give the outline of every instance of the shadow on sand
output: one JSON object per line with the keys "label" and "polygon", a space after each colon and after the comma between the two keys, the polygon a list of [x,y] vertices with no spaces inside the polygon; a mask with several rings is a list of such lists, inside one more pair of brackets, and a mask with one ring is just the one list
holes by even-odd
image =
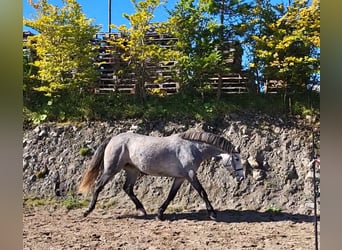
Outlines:
{"label": "shadow on sand", "polygon": [[[244,222],[269,222],[290,221],[299,223],[304,222],[314,222],[314,216],[307,215],[301,214],[293,214],[285,212],[261,212],[253,210],[245,210],[241,211],[233,210],[226,210],[222,211],[217,211],[217,222],[233,223]],[[211,221],[207,214],[207,210],[200,210],[200,211],[173,213],[165,213],[164,216],[166,221],[188,220],[197,221]],[[125,215],[117,216],[117,219],[130,218],[145,220],[156,220],[156,214],[149,214],[144,216],[140,216],[129,214]],[[320,217],[318,215],[317,221],[320,221]]]}

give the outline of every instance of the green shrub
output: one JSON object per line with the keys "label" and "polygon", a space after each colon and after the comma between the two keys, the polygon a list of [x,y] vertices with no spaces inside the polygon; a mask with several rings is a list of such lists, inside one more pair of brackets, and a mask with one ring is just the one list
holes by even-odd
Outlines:
{"label": "green shrub", "polygon": [[282,209],[278,207],[274,206],[273,206],[271,207],[270,207],[265,210],[266,212],[277,213],[281,213]]}
{"label": "green shrub", "polygon": [[90,93],[77,95],[75,94],[64,95],[63,98],[48,102],[44,99],[38,99],[36,102],[24,107],[24,122],[38,124],[42,122],[51,121],[63,122],[68,121],[99,120],[143,119],[151,120],[176,118],[177,119],[194,119],[211,122],[219,119],[233,112],[241,111],[260,112],[275,116],[281,116],[296,115],[303,116],[314,113],[319,113],[319,106],[320,102],[319,95],[298,94],[289,96],[288,101],[288,107],[285,107],[283,95],[279,94],[270,94],[266,95],[256,94],[222,94],[221,100],[217,101],[215,93],[207,93],[204,97],[195,92],[191,94],[180,93],[166,96],[154,95],[148,95],[147,100],[144,104],[137,101],[134,95],[118,93],[98,95]]}
{"label": "green shrub", "polygon": [[79,208],[85,207],[87,205],[87,201],[85,200],[79,200],[79,199],[75,194],[69,193],[66,198],[66,199],[63,200],[62,205],[68,209],[69,210]]}
{"label": "green shrub", "polygon": [[89,155],[91,150],[90,149],[86,147],[82,147],[79,151],[79,152],[81,156],[85,156]]}
{"label": "green shrub", "polygon": [[24,200],[23,205],[27,207],[48,206],[46,205],[57,205],[58,203],[58,201],[56,199],[52,198],[48,198],[30,197],[25,197]]}

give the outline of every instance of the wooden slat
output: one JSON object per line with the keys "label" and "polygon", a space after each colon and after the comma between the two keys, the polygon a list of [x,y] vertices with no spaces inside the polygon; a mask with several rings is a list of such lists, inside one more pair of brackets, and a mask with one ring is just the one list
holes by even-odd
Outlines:
{"label": "wooden slat", "polygon": [[[100,67],[100,71],[99,86],[101,86],[101,91],[130,91],[134,92],[134,86],[137,81],[135,73],[123,75],[114,79],[116,70],[121,67],[124,68],[126,63],[122,61],[119,54],[114,55],[110,52],[115,47],[106,41],[111,38],[111,34],[102,33],[97,36],[97,41],[100,45],[98,61],[103,63]],[[168,93],[177,93],[180,84],[172,80],[174,73],[176,73],[172,68],[178,62],[174,61],[170,61],[165,63],[156,63],[152,62],[145,66],[149,75],[148,81],[145,85],[147,89],[159,89],[164,90]],[[233,73],[228,75],[224,75],[222,78],[222,92],[232,93],[238,92],[236,93],[248,92],[246,85],[248,78],[238,73]],[[146,33],[146,42],[166,47],[170,47],[177,39],[167,34],[159,34],[152,29]],[[210,81],[214,88],[217,88],[218,82],[218,76],[213,76]],[[236,52],[231,49],[226,49],[228,55],[227,60],[233,60],[230,55]],[[161,83],[153,83],[153,81],[161,77],[165,80]],[[121,33],[113,36],[116,37],[121,36]]]}

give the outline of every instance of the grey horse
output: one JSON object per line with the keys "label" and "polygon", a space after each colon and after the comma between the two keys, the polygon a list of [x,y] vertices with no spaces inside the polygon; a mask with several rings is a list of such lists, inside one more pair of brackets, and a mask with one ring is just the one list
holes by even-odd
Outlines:
{"label": "grey horse", "polygon": [[196,176],[196,172],[203,161],[214,157],[222,161],[224,167],[232,167],[235,172],[235,176],[238,182],[244,179],[245,175],[241,163],[240,155],[236,149],[229,141],[224,138],[211,133],[186,131],[185,132],[164,137],[147,136],[130,132],[122,133],[104,140],[96,150],[88,168],[83,177],[78,190],[82,193],[87,193],[91,187],[93,191],[92,199],[83,215],[86,216],[94,209],[99,194],[104,187],[120,170],[125,169],[127,176],[123,188],[134,203],[139,212],[146,215],[146,212],[142,204],[133,192],[133,187],[138,177],[141,173],[149,175],[175,177],[171,189],[167,198],[158,210],[158,219],[164,220],[164,212],[169,204],[175,196],[181,185],[185,180],[189,181],[194,188],[205,202],[209,217],[214,220],[216,219],[216,213],[213,208],[204,189]]}

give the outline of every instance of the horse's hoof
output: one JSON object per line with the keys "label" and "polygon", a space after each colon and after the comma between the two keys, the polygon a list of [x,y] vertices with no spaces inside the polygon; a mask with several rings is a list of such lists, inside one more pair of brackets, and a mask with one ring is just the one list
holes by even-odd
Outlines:
{"label": "horse's hoof", "polygon": [[163,219],[165,219],[163,214],[158,214],[157,217],[158,220],[163,221],[165,220]]}
{"label": "horse's hoof", "polygon": [[83,213],[83,217],[87,217],[89,213],[90,212],[86,211]]}
{"label": "horse's hoof", "polygon": [[137,211],[140,217],[141,216],[146,216],[147,214],[144,208],[138,208]]}
{"label": "horse's hoof", "polygon": [[209,218],[212,220],[216,221],[217,217],[216,213],[214,212],[210,212],[209,214]]}

